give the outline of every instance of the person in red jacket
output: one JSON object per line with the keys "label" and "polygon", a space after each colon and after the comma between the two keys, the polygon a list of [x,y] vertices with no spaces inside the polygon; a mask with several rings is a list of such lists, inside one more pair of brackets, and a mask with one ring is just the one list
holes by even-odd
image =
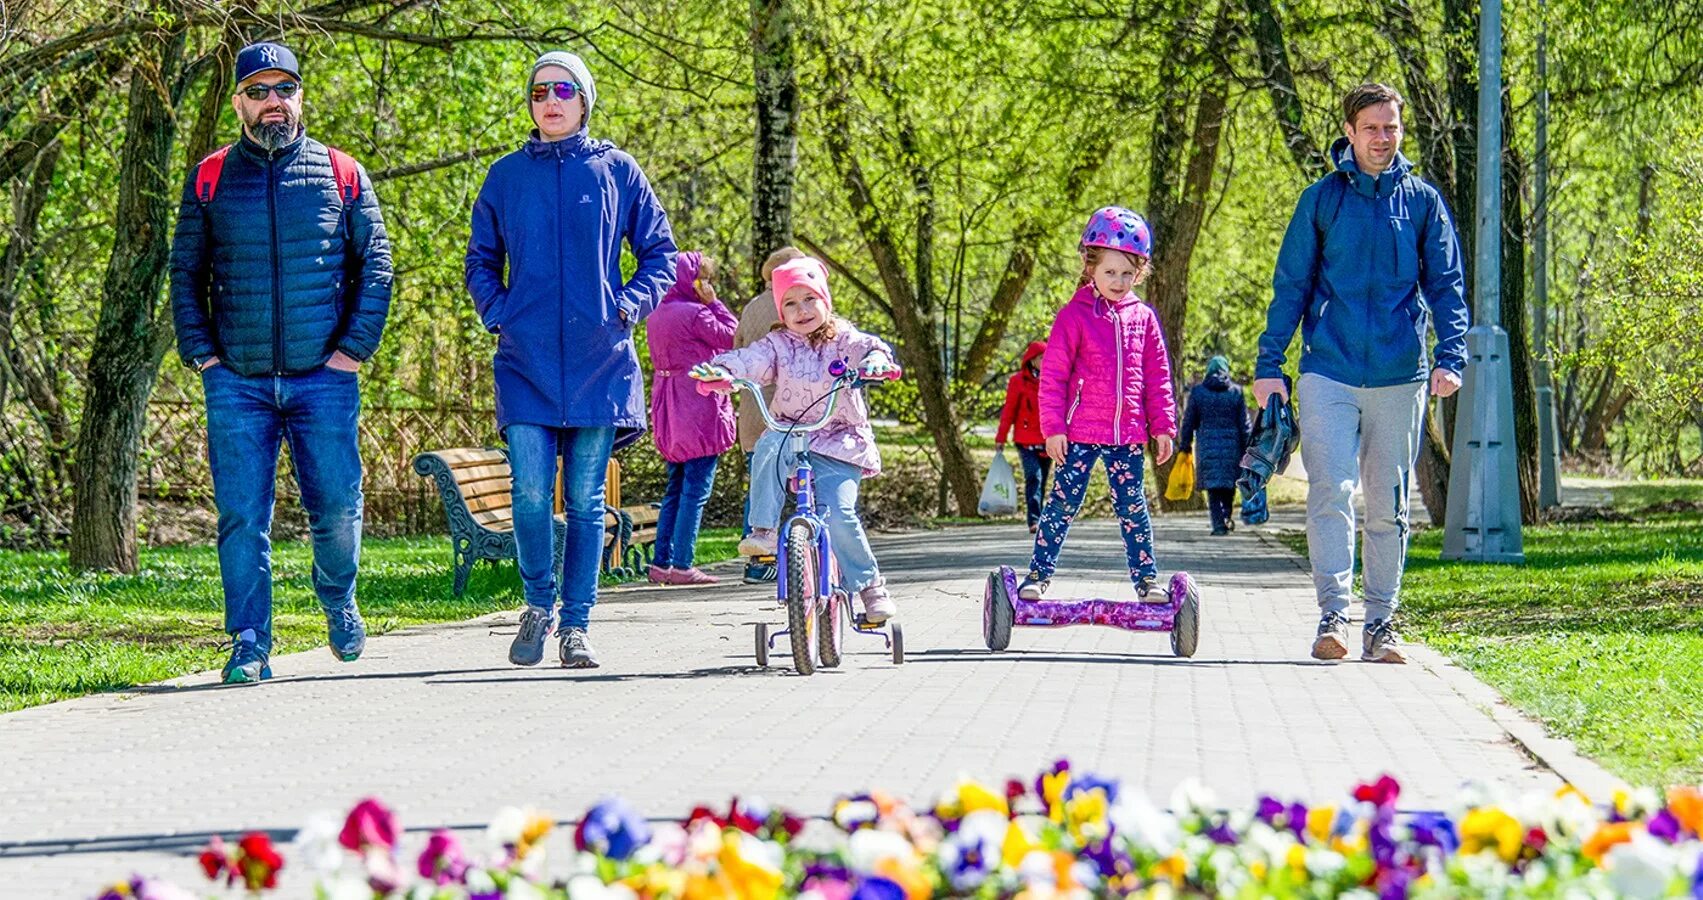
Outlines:
{"label": "person in red jacket", "polygon": [[1047,342],[1039,340],[1030,343],[1022,356],[1019,371],[1010,376],[995,442],[996,453],[1003,453],[1008,436],[1014,438],[1022,465],[1027,524],[1031,533],[1035,533],[1042,507],[1042,498],[1053,462],[1045,453],[1045,439],[1041,431],[1039,405],[1040,371]]}

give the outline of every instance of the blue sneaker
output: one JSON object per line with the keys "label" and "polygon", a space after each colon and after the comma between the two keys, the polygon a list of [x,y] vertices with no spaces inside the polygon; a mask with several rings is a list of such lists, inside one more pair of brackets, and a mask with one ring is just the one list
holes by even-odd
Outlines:
{"label": "blue sneaker", "polygon": [[776,565],[772,562],[763,562],[751,559],[746,565],[743,578],[744,584],[776,583],[778,574]]}
{"label": "blue sneaker", "polygon": [[252,629],[246,629],[233,635],[231,655],[223,669],[223,683],[228,684],[254,683],[272,677],[269,661],[269,653],[260,647],[256,632]]}
{"label": "blue sneaker", "polygon": [[553,610],[528,605],[520,616],[519,629],[509,651],[509,661],[515,665],[536,666],[543,658],[545,644],[554,629]]}
{"label": "blue sneaker", "polygon": [[355,604],[351,602],[347,607],[337,610],[326,610],[326,615],[329,645],[334,655],[343,662],[352,662],[358,659],[364,650],[366,635],[364,622]]}

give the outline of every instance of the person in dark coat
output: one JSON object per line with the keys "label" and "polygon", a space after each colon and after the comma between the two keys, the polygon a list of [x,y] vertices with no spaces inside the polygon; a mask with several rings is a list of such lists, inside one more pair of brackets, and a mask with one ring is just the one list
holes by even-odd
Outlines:
{"label": "person in dark coat", "polygon": [[303,79],[294,53],[278,43],[262,42],[245,47],[237,54],[232,102],[242,125],[240,139],[199,163],[185,182],[172,246],[170,291],[178,352],[183,362],[200,373],[207,405],[208,452],[218,519],[217,546],[231,654],[221,673],[225,683],[251,683],[271,676],[272,626],[271,528],[277,458],[286,440],[313,540],[313,589],[326,617],[328,645],[340,661],[354,662],[364,650],[366,631],[355,600],[363,518],[362,468],[358,442],[359,368],[378,351],[392,296],[391,250],[371,180],[360,165],[307,135],[303,122]]}
{"label": "person in dark coat", "polygon": [[1181,452],[1195,452],[1196,487],[1207,492],[1212,525],[1212,535],[1227,535],[1234,527],[1235,488],[1240,461],[1250,439],[1251,426],[1241,387],[1231,382],[1228,361],[1224,356],[1214,356],[1208,363],[1205,378],[1191,390],[1180,432],[1179,445]]}
{"label": "person in dark coat", "polygon": [[1014,437],[1022,464],[1027,523],[1032,534],[1037,530],[1046,482],[1050,474],[1052,461],[1045,453],[1045,439],[1041,432],[1039,408],[1040,369],[1046,348],[1046,341],[1038,340],[1030,343],[1022,356],[1019,371],[1010,376],[995,441],[995,453],[1002,453],[1008,436]]}
{"label": "person in dark coat", "polygon": [[[567,530],[563,549],[559,656],[564,667],[585,668],[599,665],[588,638],[589,614],[597,599],[597,577],[603,539],[605,474],[612,451],[638,439],[646,429],[646,397],[632,330],[656,308],[675,277],[676,248],[667,217],[637,161],[609,142],[590,137],[585,126],[597,103],[597,88],[584,62],[573,53],[547,52],[528,69],[525,98],[536,127],[524,145],[492,164],[473,208],[464,279],[484,326],[498,338],[493,364],[498,424],[508,443],[513,481],[513,526],[526,606],[508,658],[516,665],[537,665],[557,624],[553,516],[557,464],[560,460]],[[634,275],[624,279],[620,263],[624,243],[636,259]]]}

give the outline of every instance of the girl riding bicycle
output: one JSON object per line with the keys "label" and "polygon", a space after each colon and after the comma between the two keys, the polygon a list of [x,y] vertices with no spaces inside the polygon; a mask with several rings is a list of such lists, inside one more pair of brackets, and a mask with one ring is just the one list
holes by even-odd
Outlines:
{"label": "girl riding bicycle", "polygon": [[[729,375],[716,389],[731,389],[730,379],[738,378],[776,387],[769,411],[778,422],[805,423],[819,419],[837,379],[830,371],[836,363],[857,368],[870,380],[889,377],[898,371],[890,345],[833,315],[826,268],[817,259],[806,257],[779,266],[773,272],[773,291],[781,321],[769,334],[747,347],[718,355],[709,362]],[[868,624],[880,624],[897,613],[856,511],[861,480],[880,473],[880,457],[864,400],[860,391],[847,391],[839,397],[827,426],[812,434],[809,442],[819,514],[825,516],[843,591],[859,594]],[[738,547],[743,556],[768,556],[776,552],[787,478],[797,466],[796,455],[788,448],[785,433],[768,429],[756,443],[751,462],[750,521],[752,531]]]}

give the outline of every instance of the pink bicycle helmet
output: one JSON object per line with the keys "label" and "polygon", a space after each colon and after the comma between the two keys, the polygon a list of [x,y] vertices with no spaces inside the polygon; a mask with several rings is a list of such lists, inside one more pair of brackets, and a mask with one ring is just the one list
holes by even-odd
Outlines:
{"label": "pink bicycle helmet", "polygon": [[1083,233],[1081,247],[1104,247],[1147,258],[1151,257],[1152,239],[1150,228],[1139,214],[1122,207],[1110,206],[1098,210],[1093,213]]}

